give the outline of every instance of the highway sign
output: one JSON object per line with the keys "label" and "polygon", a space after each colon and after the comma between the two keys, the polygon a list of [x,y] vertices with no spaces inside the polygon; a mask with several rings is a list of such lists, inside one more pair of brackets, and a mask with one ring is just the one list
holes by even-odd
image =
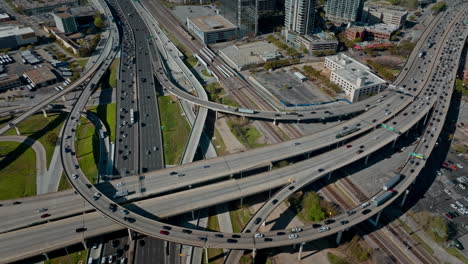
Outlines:
{"label": "highway sign", "polygon": [[408,154],[417,158],[425,160],[423,159],[425,159],[424,155],[415,153],[413,152],[411,152]]}

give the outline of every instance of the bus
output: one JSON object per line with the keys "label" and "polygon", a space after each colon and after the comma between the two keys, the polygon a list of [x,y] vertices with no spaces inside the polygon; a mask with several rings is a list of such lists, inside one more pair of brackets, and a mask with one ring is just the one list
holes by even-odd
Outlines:
{"label": "bus", "polygon": [[336,135],[337,140],[338,139],[351,134],[361,129],[355,125],[350,127],[349,127],[340,132]]}
{"label": "bus", "polygon": [[131,109],[130,110],[130,122],[131,124],[135,123],[134,112],[133,108]]}

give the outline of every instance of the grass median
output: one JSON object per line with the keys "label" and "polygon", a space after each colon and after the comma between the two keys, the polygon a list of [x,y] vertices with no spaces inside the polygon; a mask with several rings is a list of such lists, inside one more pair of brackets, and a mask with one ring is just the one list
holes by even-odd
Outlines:
{"label": "grass median", "polygon": [[179,164],[182,159],[183,154],[187,141],[189,138],[191,129],[186,119],[182,114],[183,113],[181,108],[177,101],[168,96],[160,96],[158,99],[163,142],[164,146],[164,155],[165,163],[173,165]]}
{"label": "grass median", "polygon": [[120,59],[114,59],[111,64],[109,68],[110,73],[109,74],[108,86],[112,88],[116,88],[117,84],[118,71],[119,67]]}
{"label": "grass median", "polygon": [[99,146],[100,148],[99,138],[96,133],[96,130],[94,126],[89,120],[84,118],[80,118],[80,123],[77,128],[76,135],[77,140],[76,143],[76,156],[82,171],[86,175],[90,182],[95,183],[97,182],[98,173],[98,169],[97,165],[99,162]]}
{"label": "grass median", "polygon": [[17,142],[0,142],[0,200],[4,200],[36,195],[36,156],[34,150],[28,145]]}
{"label": "grass median", "polygon": [[[60,132],[62,126],[66,117],[66,114],[60,114],[54,113],[52,114],[48,114],[47,118],[40,114],[35,115],[30,117],[23,121],[18,125],[21,135],[30,137],[40,142],[44,146],[46,153],[47,162],[47,166],[49,166]],[[14,128],[7,131],[4,135],[16,135],[16,131]]]}
{"label": "grass median", "polygon": [[113,103],[111,104],[99,105],[86,108],[90,111],[96,114],[104,124],[105,125],[110,138],[110,142],[115,142],[116,134],[115,136],[116,122],[116,105],[117,104]]}

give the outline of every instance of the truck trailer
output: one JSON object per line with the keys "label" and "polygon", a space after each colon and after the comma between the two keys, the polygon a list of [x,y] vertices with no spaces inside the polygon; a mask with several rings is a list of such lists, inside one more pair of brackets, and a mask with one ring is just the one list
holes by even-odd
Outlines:
{"label": "truck trailer", "polygon": [[392,189],[385,192],[385,193],[378,197],[373,201],[374,206],[379,206],[386,202],[387,201],[391,198],[396,194],[396,191]]}
{"label": "truck trailer", "polygon": [[385,183],[382,189],[385,191],[387,191],[394,187],[403,177],[403,175],[399,174],[397,174]]}

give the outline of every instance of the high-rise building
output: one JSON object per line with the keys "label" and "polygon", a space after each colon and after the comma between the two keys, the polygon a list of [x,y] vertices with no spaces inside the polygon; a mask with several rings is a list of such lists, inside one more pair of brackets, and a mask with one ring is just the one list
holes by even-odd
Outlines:
{"label": "high-rise building", "polygon": [[315,0],[285,0],[285,29],[291,31],[300,35],[304,35],[309,34],[313,31],[314,24],[315,10]]}
{"label": "high-rise building", "polygon": [[362,12],[363,6],[363,0],[328,0],[326,7],[326,18],[336,23],[343,23],[354,22],[359,20]]}
{"label": "high-rise building", "polygon": [[238,37],[252,37],[256,36],[259,32],[259,19],[264,16],[268,16],[276,10],[276,0],[221,0],[220,5],[220,14],[232,23],[238,27]]}

